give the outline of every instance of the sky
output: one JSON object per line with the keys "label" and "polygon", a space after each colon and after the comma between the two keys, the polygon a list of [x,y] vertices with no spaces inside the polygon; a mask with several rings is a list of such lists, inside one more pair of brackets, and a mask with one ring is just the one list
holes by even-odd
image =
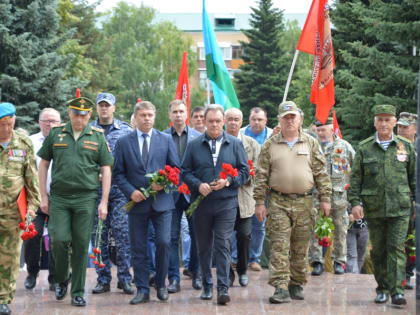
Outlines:
{"label": "sky", "polygon": [[[200,13],[202,10],[202,0],[125,0],[125,2],[140,6],[141,1],[146,6],[152,7],[162,13]],[[250,13],[250,7],[257,7],[257,0],[206,0],[206,7],[208,13]],[[272,0],[274,7],[284,10],[285,13],[308,13],[312,0]],[[110,9],[116,5],[120,0],[103,0],[101,5],[97,9],[102,12]],[[95,2],[95,0],[88,0],[91,2]]]}

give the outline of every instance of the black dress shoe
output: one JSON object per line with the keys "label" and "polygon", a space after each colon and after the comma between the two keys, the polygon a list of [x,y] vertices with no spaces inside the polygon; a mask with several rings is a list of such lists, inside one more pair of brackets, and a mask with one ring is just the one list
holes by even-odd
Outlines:
{"label": "black dress shoe", "polygon": [[24,285],[26,289],[33,289],[36,285],[36,276],[32,274],[28,274],[25,280]]}
{"label": "black dress shoe", "polygon": [[0,315],[7,315],[11,314],[11,311],[7,304],[0,304]]}
{"label": "black dress shoe", "polygon": [[184,268],[183,272],[183,276],[184,275],[190,278],[193,278],[193,275],[191,271],[190,271],[186,268]]}
{"label": "black dress shoe", "polygon": [[334,273],[339,275],[344,274],[344,269],[342,264],[337,262],[334,262]]}
{"label": "black dress shoe", "polygon": [[388,294],[380,292],[379,292],[376,297],[374,301],[376,303],[380,304],[385,303],[387,302],[389,297]]}
{"label": "black dress shoe", "polygon": [[249,281],[247,274],[241,274],[243,275],[239,275],[239,281],[240,285],[244,287],[248,285]]}
{"label": "black dress shoe", "polygon": [[65,281],[61,283],[57,284],[56,283],[55,289],[55,293],[57,301],[58,300],[63,300],[67,293],[67,289],[70,278]]}
{"label": "black dress shoe", "polygon": [[167,292],[173,294],[171,293],[176,293],[180,291],[181,290],[180,285],[176,280],[171,280],[167,288]]}
{"label": "black dress shoe", "polygon": [[200,296],[200,299],[205,300],[211,300],[213,296],[213,287],[211,286],[203,286],[203,290]]}
{"label": "black dress shoe", "polygon": [[222,305],[226,305],[229,301],[230,303],[230,298],[228,294],[228,289],[224,287],[218,289],[217,300],[217,304]]}
{"label": "black dress shoe", "polygon": [[324,269],[323,263],[322,265],[320,262],[315,262],[314,264],[313,262],[313,267],[311,275],[315,276],[319,276],[323,273]]}
{"label": "black dress shoe", "polygon": [[133,305],[139,304],[146,303],[150,301],[149,294],[147,293],[142,293],[138,291],[137,290],[137,294],[129,303]]}
{"label": "black dress shoe", "polygon": [[95,288],[92,289],[92,293],[95,294],[100,294],[111,291],[110,290],[110,284],[108,283],[104,283],[98,282]]}
{"label": "black dress shoe", "polygon": [[134,291],[130,284],[131,283],[123,283],[119,281],[118,282],[117,287],[118,289],[122,289],[124,293],[124,294],[128,294],[129,295],[134,294]]}
{"label": "black dress shoe", "polygon": [[391,299],[392,304],[399,305],[406,305],[407,303],[407,302],[403,294],[396,294],[392,296]]}
{"label": "black dress shoe", "polygon": [[80,296],[74,296],[76,297],[72,297],[71,304],[71,305],[76,306],[86,306],[86,302],[84,298]]}
{"label": "black dress shoe", "polygon": [[195,277],[194,279],[193,277],[192,283],[192,287],[196,290],[201,290],[202,288],[202,281],[200,277]]}
{"label": "black dress shoe", "polygon": [[169,296],[168,291],[166,287],[161,288],[157,289],[157,296],[159,300],[163,301],[167,301]]}

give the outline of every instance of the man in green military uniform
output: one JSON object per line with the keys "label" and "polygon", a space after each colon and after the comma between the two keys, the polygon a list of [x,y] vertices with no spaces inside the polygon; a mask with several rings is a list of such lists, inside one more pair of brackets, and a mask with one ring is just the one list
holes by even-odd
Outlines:
{"label": "man in green military uniform", "polygon": [[20,232],[18,225],[21,220],[17,203],[18,196],[24,187],[26,189],[28,208],[28,215],[34,217],[39,204],[39,186],[34,152],[32,143],[28,136],[13,129],[16,121],[15,108],[11,103],[0,103],[0,213],[0,315],[5,315],[12,314],[9,305],[14,297],[16,286],[16,282],[19,272],[19,263],[21,244]]}
{"label": "man in green military uniform", "polygon": [[[332,182],[332,201],[331,214],[335,228],[334,231],[334,247],[331,258],[334,262],[334,274],[344,274],[344,266],[346,262],[346,238],[349,221],[347,211],[348,205],[345,187],[349,182],[351,167],[355,152],[351,145],[346,141],[340,138],[334,134],[333,124],[333,120],[330,116],[324,125],[319,121],[315,122],[317,134],[325,157],[327,162],[327,170]],[[322,248],[318,243],[315,237],[312,237],[309,254],[310,258],[309,262],[313,265],[312,275],[318,275],[322,273],[324,260],[322,256]]]}
{"label": "man in green military uniform", "polygon": [[[56,300],[62,300],[66,296],[69,279],[69,251],[71,246],[71,261],[72,267],[71,285],[72,306],[85,306],[84,293],[89,242],[92,231],[98,190],[100,184],[99,177],[100,172],[102,176],[102,194],[98,209],[98,217],[105,220],[107,213],[108,194],[110,189],[112,156],[110,153],[102,130],[88,125],[93,105],[92,101],[83,97],[69,101],[69,112],[70,122],[63,126],[53,128],[50,132],[38,154],[42,160],[39,166],[39,174],[41,193],[41,210],[50,215],[49,224],[49,230],[56,271],[55,278],[58,284],[56,288]],[[54,160],[52,172],[52,180],[49,201],[46,189],[47,171],[51,160]]]}
{"label": "man in green military uniform", "polygon": [[[279,120],[282,132],[270,138],[263,144],[256,172],[254,191],[254,198],[256,202],[255,212],[258,220],[263,221],[267,214],[267,230],[270,240],[270,249],[269,284],[275,287],[275,294],[268,299],[272,303],[279,303],[290,302],[290,298],[298,300],[304,300],[302,285],[306,284],[307,257],[309,242],[311,238],[315,221],[315,215],[313,208],[312,192],[315,185],[319,192],[320,208],[327,217],[330,211],[331,183],[327,172],[325,159],[320,149],[318,141],[309,135],[301,131],[302,119],[300,112],[295,103],[288,101],[279,105]],[[266,196],[269,190],[271,190],[270,198],[267,211],[265,206]]]}
{"label": "man in green military uniform", "polygon": [[366,139],[360,143],[354,161],[348,194],[355,219],[366,218],[372,245],[371,256],[374,266],[374,275],[378,285],[376,289],[377,295],[375,299],[375,303],[386,303],[391,295],[393,304],[400,305],[406,305],[402,283],[405,279],[405,272],[406,258],[404,252],[404,243],[406,238],[411,205],[411,195],[415,194],[416,180],[415,168],[416,158],[414,147],[407,139],[392,133],[396,123],[395,107],[391,105],[376,105],[374,109],[376,134]]}

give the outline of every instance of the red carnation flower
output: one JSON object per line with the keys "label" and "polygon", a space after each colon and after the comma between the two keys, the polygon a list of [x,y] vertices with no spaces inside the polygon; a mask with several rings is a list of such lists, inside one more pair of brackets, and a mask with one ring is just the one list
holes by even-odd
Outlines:
{"label": "red carnation flower", "polygon": [[101,254],[101,250],[100,249],[95,247],[94,249],[93,247],[93,252],[96,254]]}
{"label": "red carnation flower", "polygon": [[219,177],[222,179],[227,179],[228,175],[228,174],[222,171],[221,173],[220,171]]}
{"label": "red carnation flower", "polygon": [[35,227],[33,223],[32,223],[28,226],[28,230],[30,231],[34,231],[35,229]]}
{"label": "red carnation flower", "polygon": [[104,268],[106,265],[103,263],[101,263],[97,266],[99,266],[99,268]]}
{"label": "red carnation flower", "polygon": [[410,261],[413,265],[416,261],[416,256],[415,255],[411,255],[412,256],[409,256]]}
{"label": "red carnation flower", "polygon": [[93,254],[92,253],[89,257],[89,258],[94,259],[96,259],[96,256]]}
{"label": "red carnation flower", "polygon": [[25,222],[20,222],[18,226],[20,230],[25,230],[26,226]]}
{"label": "red carnation flower", "polygon": [[347,191],[349,189],[350,185],[348,184],[347,183],[344,187],[344,190]]}
{"label": "red carnation flower", "polygon": [[96,265],[100,265],[99,264],[98,260],[94,260],[92,263]]}
{"label": "red carnation flower", "polygon": [[165,165],[164,169],[166,173],[170,174],[168,173],[170,173],[172,169],[169,165]]}
{"label": "red carnation flower", "polygon": [[159,175],[165,175],[165,171],[160,169],[159,171]]}
{"label": "red carnation flower", "polygon": [[30,238],[33,238],[39,233],[35,230],[31,231],[29,231],[29,234]]}

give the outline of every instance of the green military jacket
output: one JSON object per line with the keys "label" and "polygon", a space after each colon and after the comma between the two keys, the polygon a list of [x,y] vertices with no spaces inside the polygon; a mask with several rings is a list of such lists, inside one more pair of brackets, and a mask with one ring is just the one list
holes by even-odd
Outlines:
{"label": "green military jacket", "polygon": [[364,214],[366,218],[388,217],[405,216],[410,214],[411,200],[411,196],[415,194],[416,180],[416,155],[413,145],[406,139],[400,136],[394,135],[394,139],[386,151],[376,140],[376,135],[366,139],[360,143],[353,164],[348,194],[348,198],[352,207],[362,205],[364,209]]}
{"label": "green military jacket", "polygon": [[29,210],[33,210],[36,212],[40,202],[40,197],[38,177],[33,146],[29,137],[15,130],[14,129],[12,137],[7,147],[3,147],[0,143],[0,216],[7,215],[19,219],[19,214],[17,204],[17,198],[23,187],[26,187],[28,206]]}
{"label": "green military jacket", "polygon": [[69,196],[73,195],[90,193],[95,196],[100,185],[99,176],[100,166],[112,165],[113,159],[102,130],[88,125],[82,132],[76,141],[74,138],[70,121],[67,125],[52,128],[43,145],[37,154],[41,158],[48,161],[54,160],[52,170],[51,195]]}

